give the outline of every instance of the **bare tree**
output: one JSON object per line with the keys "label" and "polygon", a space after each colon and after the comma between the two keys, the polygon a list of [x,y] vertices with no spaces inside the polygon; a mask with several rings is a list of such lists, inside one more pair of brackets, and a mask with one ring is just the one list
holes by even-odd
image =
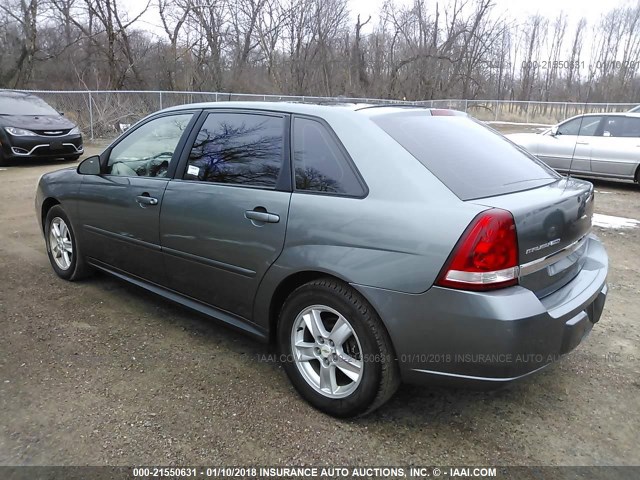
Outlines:
{"label": "bare tree", "polygon": [[[0,9],[6,17],[5,29],[10,33],[14,24],[17,28],[13,29],[13,35],[17,48],[16,57],[8,61],[9,68],[0,76],[0,83],[5,84],[12,84],[14,87],[29,83],[32,77],[37,49],[38,17],[41,0],[15,0],[11,3],[0,5]],[[6,59],[4,54],[2,60]]]}
{"label": "bare tree", "polygon": [[589,25],[583,18],[573,25],[563,12],[550,19],[537,14],[522,21],[496,12],[490,0],[414,0],[410,3],[385,0],[379,16],[365,17],[348,10],[348,0],[151,0],[160,31],[150,32],[142,17],[150,5],[135,11],[123,0],[6,0],[0,6],[0,87],[108,88],[144,88],[231,91],[309,95],[342,95],[415,99],[478,98],[545,100],[631,101],[640,95],[640,3],[636,2],[609,9],[595,25]]}

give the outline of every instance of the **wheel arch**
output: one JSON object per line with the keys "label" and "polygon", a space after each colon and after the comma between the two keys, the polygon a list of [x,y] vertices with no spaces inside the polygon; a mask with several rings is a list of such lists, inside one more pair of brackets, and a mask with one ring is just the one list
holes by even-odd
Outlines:
{"label": "wheel arch", "polygon": [[368,297],[351,283],[337,275],[319,270],[305,270],[293,273],[282,279],[275,289],[270,299],[268,313],[268,339],[269,343],[275,343],[277,336],[279,314],[286,300],[292,292],[301,286],[309,282],[322,278],[326,278],[336,280],[343,283],[356,291],[367,303],[375,314],[379,317],[384,328],[391,339],[391,336],[386,323]]}
{"label": "wheel arch", "polygon": [[41,227],[44,233],[46,216],[51,208],[56,205],[60,205],[60,202],[54,197],[48,197],[42,202],[41,213]]}
{"label": "wheel arch", "polygon": [[331,278],[342,281],[344,280],[334,275],[329,274],[325,272],[313,270],[306,270],[293,273],[281,280],[275,289],[270,299],[268,316],[269,322],[269,333],[268,337],[270,343],[274,343],[276,338],[279,314],[282,307],[287,298],[294,290],[307,283],[320,278]]}

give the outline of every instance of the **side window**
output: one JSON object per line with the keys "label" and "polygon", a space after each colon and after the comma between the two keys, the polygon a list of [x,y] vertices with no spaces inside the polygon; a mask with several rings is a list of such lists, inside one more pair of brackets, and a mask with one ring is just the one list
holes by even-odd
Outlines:
{"label": "side window", "polygon": [[158,177],[166,177],[169,165],[175,149],[192,117],[192,113],[159,117],[146,123],[128,135],[111,150],[107,166],[107,173],[112,175],[127,176]]}
{"label": "side window", "polygon": [[620,116],[610,116],[605,119],[602,135],[606,137],[640,137],[640,118]]}
{"label": "side window", "polygon": [[602,119],[602,116],[583,116],[569,121],[559,126],[558,131],[560,135],[594,136]]}
{"label": "side window", "polygon": [[333,193],[357,196],[362,196],[365,192],[350,164],[334,138],[323,124],[317,121],[305,118],[294,118],[293,129],[293,157],[294,161],[296,190]]}
{"label": "side window", "polygon": [[275,188],[283,163],[284,141],[284,117],[242,113],[210,113],[206,119],[193,145],[188,161],[187,169],[183,178],[189,180],[197,180],[216,183]]}
{"label": "side window", "polygon": [[640,118],[634,117],[627,117],[625,132],[625,137],[640,137]]}
{"label": "side window", "polygon": [[621,116],[610,116],[612,117],[607,117],[604,123],[602,132],[602,136],[609,137],[620,137],[624,136],[626,118]]}

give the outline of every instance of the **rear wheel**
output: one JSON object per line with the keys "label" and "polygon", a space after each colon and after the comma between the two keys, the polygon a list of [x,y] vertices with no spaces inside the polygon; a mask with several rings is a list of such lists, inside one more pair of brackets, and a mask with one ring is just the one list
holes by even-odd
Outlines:
{"label": "rear wheel", "polygon": [[278,336],[278,343],[285,370],[297,391],[315,407],[333,416],[348,417],[369,413],[383,404],[393,395],[399,384],[399,372],[390,339],[380,319],[363,297],[346,284],[332,279],[321,279],[306,284],[295,290],[286,301],[280,314]]}
{"label": "rear wheel", "polygon": [[55,205],[48,212],[45,221],[45,237],[48,256],[53,269],[58,276],[66,280],[74,281],[85,277],[92,272],[81,253],[73,228],[63,208],[59,205]]}

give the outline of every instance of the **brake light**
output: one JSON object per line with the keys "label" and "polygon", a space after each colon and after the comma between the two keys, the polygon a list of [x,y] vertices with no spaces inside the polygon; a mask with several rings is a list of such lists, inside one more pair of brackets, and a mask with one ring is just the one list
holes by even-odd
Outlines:
{"label": "brake light", "polygon": [[488,290],[506,287],[517,284],[519,271],[518,262],[518,245],[515,224],[512,214],[506,210],[493,209],[480,213],[471,223],[458,242],[438,278],[436,285],[459,289],[474,290]]}

